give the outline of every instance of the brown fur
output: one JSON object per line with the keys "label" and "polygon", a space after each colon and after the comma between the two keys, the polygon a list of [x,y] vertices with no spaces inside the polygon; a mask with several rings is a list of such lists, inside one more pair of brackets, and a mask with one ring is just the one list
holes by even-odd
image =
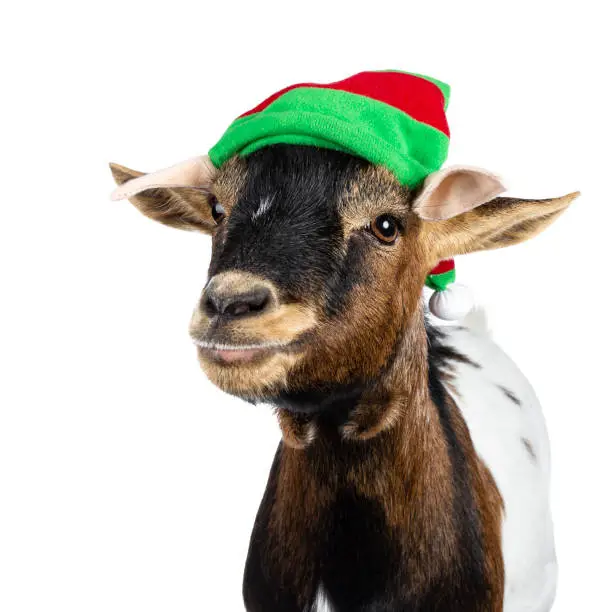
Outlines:
{"label": "brown fur", "polygon": [[316,438],[317,431],[315,418],[310,415],[304,415],[292,414],[285,410],[277,410],[276,412],[283,437],[283,441],[290,447],[294,449],[303,449],[310,445]]}
{"label": "brown fur", "polygon": [[[455,562],[459,543],[455,539],[455,527],[452,521],[453,494],[451,468],[446,450],[446,445],[433,404],[426,402],[417,415],[405,407],[395,426],[370,439],[359,461],[345,466],[347,470],[337,469],[333,449],[327,435],[322,435],[309,446],[309,454],[302,450],[286,449],[282,454],[278,487],[283,492],[274,505],[269,530],[283,543],[269,553],[288,576],[306,582],[312,578],[302,572],[310,566],[308,534],[344,487],[352,487],[366,498],[378,501],[384,509],[389,529],[402,538],[403,565],[397,568],[398,574],[410,575],[415,593],[427,591]],[[489,602],[480,612],[502,612],[504,573],[501,551],[501,522],[503,507],[500,495],[489,471],[476,456],[467,428],[455,406],[452,420],[469,460],[485,549],[486,573],[490,587]]]}
{"label": "brown fur", "polygon": [[504,197],[496,198],[490,202],[475,209],[446,221],[426,224],[423,240],[434,261],[461,254],[504,247],[520,243],[537,235],[557,219],[578,196],[579,191],[559,198],[539,200],[528,200]]}
{"label": "brown fur", "polygon": [[[211,234],[215,224],[210,213],[209,194],[201,190],[188,188],[164,188],[147,190],[129,199],[132,204],[144,215],[154,220],[178,229],[189,230],[196,230]],[[129,180],[143,175],[143,173],[120,165],[111,163],[110,168],[116,182],[119,186]]]}

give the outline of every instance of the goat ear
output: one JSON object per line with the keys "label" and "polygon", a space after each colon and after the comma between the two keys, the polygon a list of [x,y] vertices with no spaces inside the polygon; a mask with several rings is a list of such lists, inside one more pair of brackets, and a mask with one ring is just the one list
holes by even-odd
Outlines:
{"label": "goat ear", "polygon": [[529,200],[505,197],[496,198],[472,210],[447,220],[435,222],[425,222],[423,228],[427,251],[432,254],[433,262],[458,255],[476,251],[494,249],[521,243],[540,233],[562,214],[573,200],[580,196],[578,191],[559,198],[536,200]]}
{"label": "goat ear", "polygon": [[421,191],[413,203],[413,211],[421,218],[428,221],[445,220],[478,207],[503,192],[505,188],[497,176],[486,170],[465,166],[453,166],[432,174],[425,181]]}
{"label": "goat ear", "polygon": [[191,159],[166,169],[148,174],[136,171],[114,163],[109,164],[111,171],[118,186],[111,195],[112,200],[128,199],[138,210],[148,217],[167,225],[182,229],[198,230],[209,234],[215,226],[211,213],[209,201],[210,188],[216,172],[207,156]]}

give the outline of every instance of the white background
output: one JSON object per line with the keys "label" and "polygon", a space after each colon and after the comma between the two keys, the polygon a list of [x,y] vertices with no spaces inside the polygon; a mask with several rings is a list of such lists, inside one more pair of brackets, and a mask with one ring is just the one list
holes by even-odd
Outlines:
{"label": "white background", "polygon": [[556,612],[609,609],[611,527],[609,500],[612,411],[610,397],[609,262],[612,201],[608,187],[610,138],[609,21],[600,2],[390,3],[242,3],[115,1],[94,3],[62,1],[19,3],[3,10],[0,37],[2,63],[0,272],[0,611],[240,611],[242,570],[250,532],[279,435],[269,409],[245,404],[216,390],[200,371],[187,332],[188,319],[205,279],[210,250],[207,238],[158,226],[138,215],[127,202],[111,203],[108,160],[149,171],[207,151],[233,118],[276,90],[293,82],[335,80],[365,69],[396,68],[433,75],[453,85],[449,116],[452,132],[450,161],[483,166],[504,175],[514,196],[547,197],[582,189],[583,195],[563,218],[534,241],[506,250],[463,257],[457,263],[461,281],[470,284],[487,309],[497,339],[531,379],[545,407],[553,448],[553,499],[561,573]]}

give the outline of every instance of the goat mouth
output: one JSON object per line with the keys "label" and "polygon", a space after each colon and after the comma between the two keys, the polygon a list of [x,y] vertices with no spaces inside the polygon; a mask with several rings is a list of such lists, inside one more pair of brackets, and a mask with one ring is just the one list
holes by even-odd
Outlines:
{"label": "goat mouth", "polygon": [[217,343],[198,339],[193,339],[201,355],[218,363],[230,365],[236,365],[260,362],[271,355],[287,348],[290,344],[278,343],[267,343],[243,345],[234,345]]}

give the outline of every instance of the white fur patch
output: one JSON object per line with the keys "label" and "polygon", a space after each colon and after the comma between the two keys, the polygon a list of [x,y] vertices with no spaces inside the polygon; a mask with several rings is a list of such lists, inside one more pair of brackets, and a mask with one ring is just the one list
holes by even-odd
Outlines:
{"label": "white fur patch", "polygon": [[549,612],[556,588],[556,559],[549,499],[550,462],[548,436],[541,408],[533,389],[517,367],[485,333],[486,326],[475,320],[474,329],[443,327],[448,339],[444,341],[481,367],[455,362],[453,383],[456,393],[449,388],[455,399],[469,428],[476,451],[491,472],[503,498],[505,511],[502,534],[506,581],[504,612]]}
{"label": "white fur patch", "polygon": [[273,196],[269,196],[262,199],[258,209],[252,214],[252,219],[254,221],[258,218],[262,216],[271,208],[274,198]]}
{"label": "white fur patch", "polygon": [[314,608],[313,608],[312,612],[334,612],[334,609],[325,592],[323,585],[319,585],[317,592]]}

